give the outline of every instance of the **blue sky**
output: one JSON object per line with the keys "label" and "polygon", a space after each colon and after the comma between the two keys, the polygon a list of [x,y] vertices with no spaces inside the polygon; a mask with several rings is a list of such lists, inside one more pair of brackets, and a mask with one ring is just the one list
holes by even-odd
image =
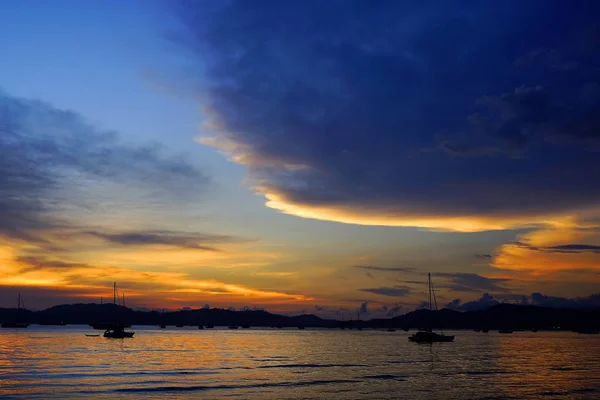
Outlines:
{"label": "blue sky", "polygon": [[598,189],[589,179],[599,172],[597,108],[600,103],[597,8],[595,2],[505,2],[501,3],[437,2],[415,5],[392,2],[246,2],[64,1],[13,1],[0,4],[0,89],[3,93],[1,122],[12,128],[1,144],[43,180],[18,186],[13,183],[24,175],[19,161],[5,163],[5,199],[34,196],[39,203],[5,201],[4,211],[17,210],[27,217],[3,228],[4,259],[9,261],[2,282],[11,291],[24,291],[40,306],[81,297],[97,298],[116,278],[139,305],[260,305],[283,311],[352,308],[367,302],[374,311],[400,304],[416,307],[423,288],[416,284],[426,272],[440,272],[441,298],[475,300],[485,292],[510,302],[535,291],[567,297],[591,295],[598,281]]}

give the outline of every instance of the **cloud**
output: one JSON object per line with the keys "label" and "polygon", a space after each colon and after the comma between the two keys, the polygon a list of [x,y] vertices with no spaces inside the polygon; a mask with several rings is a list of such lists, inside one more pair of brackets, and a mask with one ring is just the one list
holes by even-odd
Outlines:
{"label": "cloud", "polygon": [[161,231],[147,231],[139,232],[117,233],[87,232],[89,234],[112,243],[128,246],[161,245],[208,251],[220,251],[213,244],[237,242],[241,241],[241,239],[223,235],[218,235],[165,231]]}
{"label": "cloud", "polygon": [[552,246],[543,247],[533,246],[529,244],[522,242],[517,241],[512,243],[514,246],[531,250],[552,253],[582,253],[587,252],[596,253],[600,253],[600,246],[596,245],[582,244],[564,244]]}
{"label": "cloud", "polygon": [[544,295],[540,293],[532,293],[531,298],[531,304],[540,306],[558,308],[587,308],[600,307],[600,293],[591,295],[587,297],[581,297],[572,299],[568,298],[551,296]]}
{"label": "cloud", "polygon": [[445,309],[446,308],[453,310],[459,310],[461,306],[461,299],[455,299],[445,305]]}
{"label": "cloud", "polygon": [[446,288],[453,291],[468,292],[480,292],[484,291],[503,292],[510,291],[501,284],[512,280],[507,278],[489,278],[473,273],[437,273],[436,276],[443,277],[447,279],[450,283],[449,284],[435,285],[441,288]]}
{"label": "cloud", "polygon": [[560,271],[571,271],[575,273],[579,271],[580,278],[584,276],[585,270],[592,273],[600,271],[600,228],[594,223],[584,225],[574,222],[532,231],[518,235],[516,239],[499,247],[491,264],[492,266],[502,270],[537,274],[533,279],[539,279],[543,275],[548,278]]}
{"label": "cloud", "polygon": [[[518,304],[523,305],[531,305],[556,308],[589,308],[600,307],[600,294],[593,294],[586,297],[570,298],[550,296],[544,295],[540,293],[531,293],[531,302],[527,296],[518,295]],[[445,307],[451,309],[461,311],[471,311],[486,308],[501,303],[491,295],[486,293],[479,299],[461,304],[461,299],[456,299],[447,304]]]}
{"label": "cloud", "polygon": [[359,309],[359,313],[363,314],[367,314],[369,313],[368,308],[368,302],[364,302],[360,305]]}
{"label": "cloud", "polygon": [[359,289],[360,291],[367,292],[380,295],[396,297],[402,297],[407,295],[411,293],[411,288],[404,286],[393,286],[391,287],[387,287],[369,288]]}
{"label": "cloud", "polygon": [[479,259],[487,260],[492,258],[492,255],[488,254],[475,254],[474,256]]}
{"label": "cloud", "polygon": [[[0,286],[34,287],[72,292],[74,297],[98,298],[101,294],[109,295],[107,282],[119,281],[119,287],[123,288],[135,304],[137,297],[156,304],[165,301],[178,302],[212,300],[247,302],[249,297],[259,301],[290,302],[295,303],[313,299],[301,294],[291,294],[287,292],[248,287],[244,285],[226,283],[215,279],[198,279],[185,272],[161,271],[142,271],[111,265],[78,263],[67,261],[60,261],[47,257],[23,257],[15,256],[15,251],[7,247],[0,247]],[[152,298],[146,298],[150,292]]]}
{"label": "cloud", "polygon": [[385,267],[371,266],[367,265],[367,266],[360,265],[358,266],[354,266],[354,268],[368,270],[374,271],[389,272],[414,272],[414,268],[406,267]]}
{"label": "cloud", "polygon": [[[206,121],[200,143],[217,148],[237,163],[247,166],[253,190],[265,196],[267,207],[301,217],[368,225],[409,226],[458,231],[475,231],[533,226],[597,206],[600,186],[590,184],[589,177],[600,172],[598,153],[600,102],[597,49],[598,30],[587,28],[595,25],[600,4],[591,1],[550,8],[544,1],[487,3],[462,5],[389,2],[375,6],[363,1],[299,2],[266,1],[259,7],[249,7],[243,0],[224,2],[182,2],[178,12],[185,27],[170,38],[185,48],[199,74],[188,78],[202,104]],[[540,49],[559,49],[561,63],[515,62]]]}
{"label": "cloud", "polygon": [[[155,201],[167,199],[171,202],[197,194],[207,185],[208,179],[204,173],[180,156],[169,155],[159,145],[139,146],[122,144],[116,133],[98,128],[85,121],[80,115],[69,111],[61,110],[43,102],[13,97],[5,93],[0,92],[0,200],[0,235],[6,238],[40,244],[45,242],[44,233],[51,230],[63,230],[76,225],[74,215],[86,217],[93,211],[98,211],[126,199],[121,205],[135,201],[136,207],[143,208],[141,201],[149,201],[144,196],[151,194]],[[101,193],[109,198],[103,199]]]}
{"label": "cloud", "polygon": [[[457,308],[456,309],[463,311],[471,311],[475,310],[488,308],[492,306],[501,303],[497,300],[495,300],[493,296],[485,292],[480,299],[464,303]],[[460,299],[458,299],[458,304],[460,304]],[[456,300],[450,303],[450,304],[454,303]]]}

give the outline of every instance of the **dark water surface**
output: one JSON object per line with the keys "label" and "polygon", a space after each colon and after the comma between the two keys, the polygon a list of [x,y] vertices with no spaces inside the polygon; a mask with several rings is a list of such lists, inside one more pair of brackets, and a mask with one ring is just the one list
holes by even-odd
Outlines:
{"label": "dark water surface", "polygon": [[600,399],[600,335],[579,335],[569,332],[516,332],[510,336],[494,333],[458,332],[455,343],[420,345],[407,341],[407,332],[316,330],[221,330],[202,330],[170,327],[166,330],[137,327],[135,339],[118,340],[84,336],[91,331],[86,327],[50,327],[33,326],[25,330],[0,329],[0,399],[43,399],[79,398],[84,399],[195,399],[199,398],[220,399],[240,398],[249,399],[557,399]]}

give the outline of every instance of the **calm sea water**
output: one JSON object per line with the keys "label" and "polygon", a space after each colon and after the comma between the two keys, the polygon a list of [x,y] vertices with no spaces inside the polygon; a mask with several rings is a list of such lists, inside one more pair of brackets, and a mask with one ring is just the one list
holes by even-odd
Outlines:
{"label": "calm sea water", "polygon": [[84,336],[91,331],[86,327],[48,327],[32,326],[26,330],[0,330],[0,399],[58,399],[69,398],[102,399],[195,399],[199,398],[222,399],[238,398],[253,399],[589,399],[600,399],[600,335],[579,335],[568,332],[518,332],[508,336],[495,333],[456,332],[456,342],[424,345],[408,342],[406,332],[317,330],[202,330],[170,327],[165,330],[137,327],[135,339],[118,340]]}

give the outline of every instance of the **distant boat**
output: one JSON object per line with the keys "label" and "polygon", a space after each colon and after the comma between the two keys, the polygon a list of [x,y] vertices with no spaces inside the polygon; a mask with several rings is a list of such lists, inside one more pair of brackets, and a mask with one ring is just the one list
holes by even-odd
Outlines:
{"label": "distant boat", "polygon": [[127,331],[125,331],[125,326],[123,325],[115,325],[109,329],[105,331],[103,336],[106,338],[115,338],[120,339],[127,338],[131,338],[134,336],[135,332]]}
{"label": "distant boat", "polygon": [[299,330],[304,330],[305,328],[305,327],[301,325],[297,327]]}
{"label": "distant boat", "polygon": [[161,329],[165,329],[166,327],[166,325],[164,324],[162,324],[158,327]]}
{"label": "distant boat", "polygon": [[[115,339],[132,338],[136,332],[125,331],[125,327],[129,326],[121,323],[113,323],[106,327],[106,329],[103,335],[106,338],[117,338]],[[113,285],[113,293],[114,303],[117,304],[117,296],[116,281]]]}
{"label": "distant boat", "polygon": [[502,329],[498,331],[499,333],[504,334],[511,334],[515,331],[507,329],[506,329]]}
{"label": "distant boat", "polygon": [[240,328],[236,325],[231,325],[233,326],[229,326],[228,329],[238,329]]}
{"label": "distant boat", "polygon": [[249,329],[251,327],[250,324],[244,324],[240,326],[244,329]]}
{"label": "distant boat", "polygon": [[214,327],[214,325],[206,325],[205,328],[208,329],[213,329]]}
{"label": "distant boat", "polygon": [[182,324],[178,324],[174,326],[178,327],[176,328],[181,328],[185,326]]}
{"label": "distant boat", "polygon": [[532,331],[530,332],[538,332],[538,329],[534,328],[530,330]]}
{"label": "distant boat", "polygon": [[488,328],[485,328],[481,329],[481,332],[484,333],[488,333],[489,331],[489,329]]}
{"label": "distant boat", "polygon": [[388,332],[396,332],[396,329],[392,328],[388,328],[387,331]]}
{"label": "distant boat", "polygon": [[432,299],[435,306],[435,311],[438,312],[437,305],[437,301],[435,295],[431,278],[431,274],[429,272],[428,277],[429,303],[429,309],[430,327],[426,329],[417,332],[408,338],[410,341],[420,343],[448,342],[452,342],[456,336],[452,335],[444,335],[441,329],[439,334],[434,332],[432,328],[433,326],[433,316],[431,315],[433,311],[432,304]]}
{"label": "distant boat", "polygon": [[199,330],[203,330],[204,328],[204,326],[203,325],[199,325],[198,328]]}
{"label": "distant boat", "polygon": [[[30,323],[27,323],[19,321],[14,321],[12,322],[6,322],[1,324],[0,327],[5,328],[19,328],[23,329],[28,327]],[[17,317],[18,319],[21,314],[21,310],[24,306],[20,293],[19,292],[17,299]]]}

